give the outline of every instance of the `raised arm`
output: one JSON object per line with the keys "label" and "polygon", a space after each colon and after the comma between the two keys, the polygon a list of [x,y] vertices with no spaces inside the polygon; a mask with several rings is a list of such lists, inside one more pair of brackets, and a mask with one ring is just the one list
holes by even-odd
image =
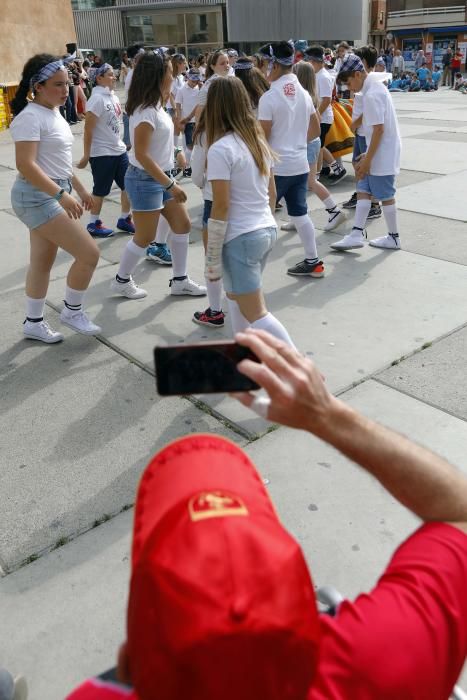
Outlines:
{"label": "raised arm", "polygon": [[[267,416],[271,421],[310,432],[330,444],[375,477],[397,500],[424,521],[444,521],[453,524],[467,534],[467,477],[442,458],[405,437],[363,416],[329,392],[319,371],[312,362],[284,343],[264,332],[251,330],[236,336],[237,342],[250,348],[261,359],[262,365],[248,360],[240,363],[239,369],[266,390],[271,400]],[[242,394],[237,397],[246,406],[254,406],[255,398],[253,394]]]}

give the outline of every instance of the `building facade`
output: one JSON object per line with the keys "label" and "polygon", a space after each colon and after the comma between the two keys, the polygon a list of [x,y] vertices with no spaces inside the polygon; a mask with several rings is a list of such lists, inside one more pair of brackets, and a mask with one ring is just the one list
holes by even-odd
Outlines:
{"label": "building facade", "polygon": [[442,65],[442,56],[448,46],[462,51],[464,68],[467,54],[467,2],[461,2],[457,0],[387,0],[387,40],[402,50],[406,63],[409,68],[414,65],[415,54],[420,49],[424,50],[429,66]]}
{"label": "building facade", "polygon": [[106,60],[112,60],[125,47],[133,43],[140,42],[147,46],[165,45],[192,56],[211,49],[229,45],[250,53],[266,41],[293,37],[323,42],[330,45],[344,39],[360,44],[367,41],[371,0],[328,0],[324,3],[318,3],[311,0],[72,0],[78,42],[81,49],[91,49],[99,51]]}

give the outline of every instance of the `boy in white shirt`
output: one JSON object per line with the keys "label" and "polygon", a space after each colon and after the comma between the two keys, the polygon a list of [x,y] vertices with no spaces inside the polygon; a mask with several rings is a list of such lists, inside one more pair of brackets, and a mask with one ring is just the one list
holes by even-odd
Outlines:
{"label": "boy in white shirt", "polygon": [[258,110],[258,118],[273,151],[279,159],[274,168],[275,181],[278,201],[284,196],[290,220],[295,226],[305,250],[305,259],[287,270],[289,275],[297,276],[324,277],[324,266],[317,253],[314,226],[308,214],[307,191],[309,168],[307,153],[307,143],[320,135],[319,120],[310,96],[302,87],[292,70],[295,54],[293,44],[283,41],[265,45],[259,51],[262,58],[268,62],[267,74],[271,83],[271,89],[263,94],[259,101]]}
{"label": "boy in white shirt", "polygon": [[370,241],[371,246],[380,248],[398,250],[400,246],[395,199],[395,178],[400,169],[400,159],[401,143],[396,114],[391,96],[384,84],[374,79],[367,73],[361,59],[355,55],[351,55],[346,58],[337,79],[346,83],[354,93],[361,92],[363,97],[362,128],[366,140],[367,152],[361,155],[355,165],[357,181],[357,203],[352,231],[331,247],[337,250],[346,250],[364,247],[365,225],[370,210],[372,196],[382,202],[384,215],[388,228],[388,235]]}
{"label": "boy in white shirt", "polygon": [[186,166],[183,173],[185,177],[191,177],[191,168],[190,166],[193,147],[193,135],[195,124],[195,114],[198,103],[201,75],[198,69],[191,68],[187,73],[187,82],[177,91],[176,98],[176,120],[179,126],[180,130],[183,130],[185,138],[185,152]]}

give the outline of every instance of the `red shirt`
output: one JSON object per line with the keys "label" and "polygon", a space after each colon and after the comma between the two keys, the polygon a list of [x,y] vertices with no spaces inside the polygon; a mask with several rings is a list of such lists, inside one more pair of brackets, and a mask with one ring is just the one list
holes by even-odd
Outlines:
{"label": "red shirt", "polygon": [[[467,536],[456,528],[440,522],[425,525],[400,546],[374,590],[370,594],[360,595],[354,603],[344,601],[336,618],[323,616],[320,655],[317,674],[307,700],[447,700],[461,672],[467,653]],[[70,695],[66,700],[139,700],[132,690],[93,679],[85,683]]]}
{"label": "red shirt", "polygon": [[451,62],[451,68],[454,69],[460,69],[463,56],[461,54],[460,56],[456,54],[452,59]]}

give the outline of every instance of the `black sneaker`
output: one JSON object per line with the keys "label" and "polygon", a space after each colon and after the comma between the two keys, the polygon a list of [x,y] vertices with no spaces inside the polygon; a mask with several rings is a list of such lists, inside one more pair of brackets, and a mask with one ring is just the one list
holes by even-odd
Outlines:
{"label": "black sneaker", "polygon": [[174,167],[171,171],[171,176],[173,177],[177,177],[182,171],[182,169],[178,167]]}
{"label": "black sneaker", "polygon": [[203,312],[195,312],[192,321],[200,325],[209,326],[219,328],[224,326],[224,322],[225,314],[221,311],[217,311],[213,312],[210,307]]}
{"label": "black sneaker", "polygon": [[276,212],[281,211],[283,209],[283,205],[281,203],[277,202],[276,201],[275,210]]}
{"label": "black sneaker", "polygon": [[333,172],[333,173],[329,175],[327,179],[327,183],[331,186],[336,184],[345,177],[346,173],[346,172],[345,168],[341,167],[337,169]]}
{"label": "black sneaker", "polygon": [[329,177],[331,173],[331,168],[326,166],[324,168],[323,166],[319,174],[320,177]]}
{"label": "black sneaker", "polygon": [[376,204],[371,206],[367,219],[367,220],[379,218],[382,216],[382,210],[380,204]]}
{"label": "black sneaker", "polygon": [[346,209],[351,209],[356,208],[357,204],[357,194],[358,193],[354,192],[348,201],[343,203],[342,207]]}
{"label": "black sneaker", "polygon": [[323,261],[318,261],[315,263],[308,263],[305,259],[297,264],[293,267],[288,269],[287,272],[289,275],[296,276],[310,276],[314,278],[319,278],[324,277],[325,271]]}
{"label": "black sneaker", "polygon": [[183,174],[184,177],[189,178],[192,176],[192,169],[189,167],[188,167],[184,169]]}

